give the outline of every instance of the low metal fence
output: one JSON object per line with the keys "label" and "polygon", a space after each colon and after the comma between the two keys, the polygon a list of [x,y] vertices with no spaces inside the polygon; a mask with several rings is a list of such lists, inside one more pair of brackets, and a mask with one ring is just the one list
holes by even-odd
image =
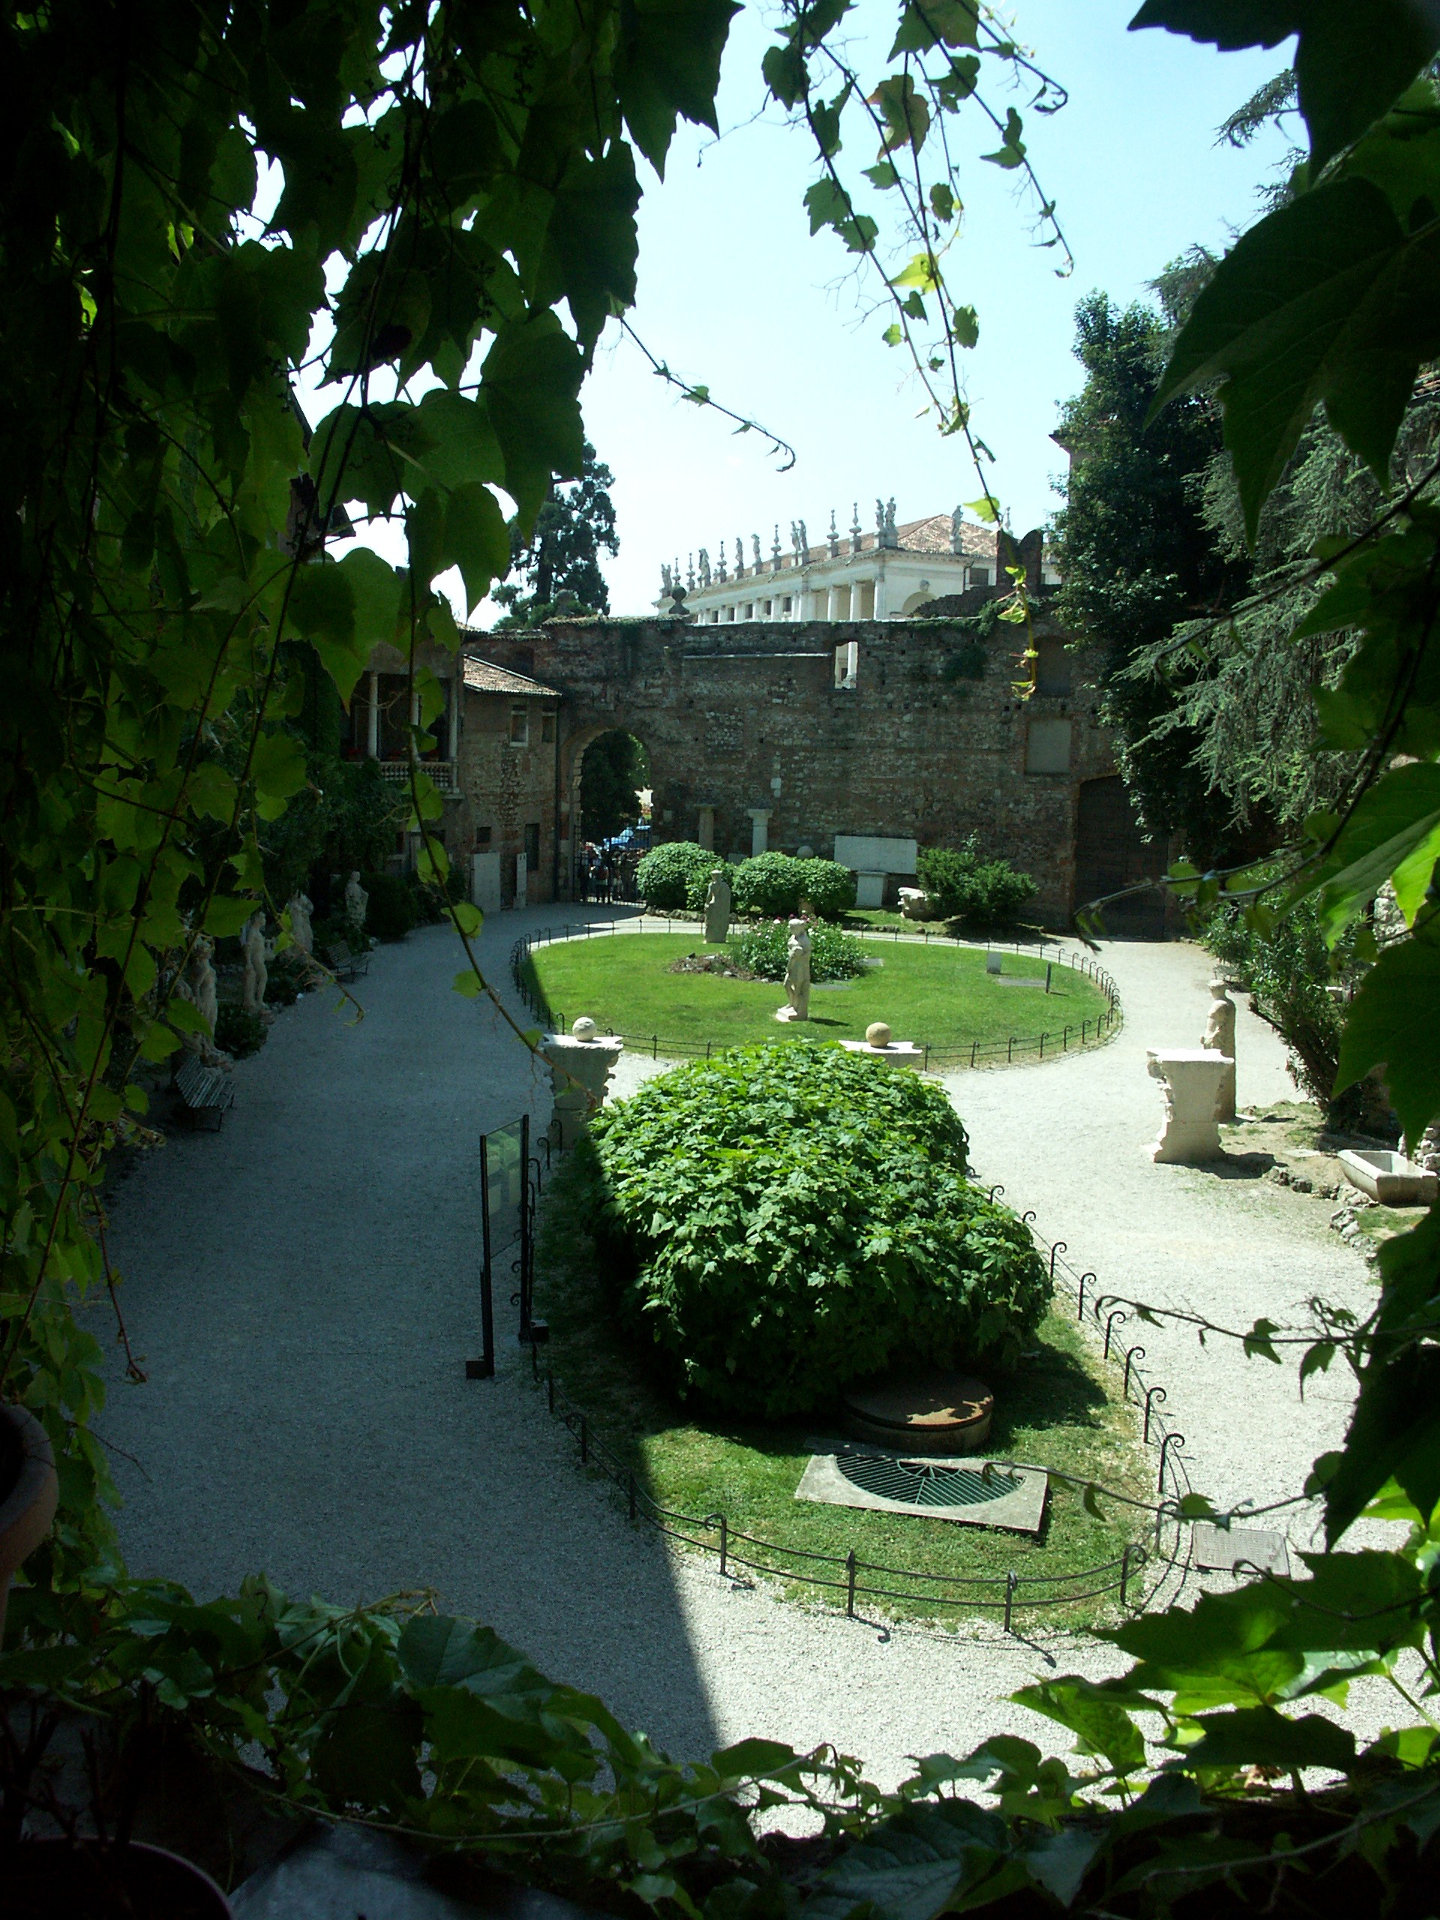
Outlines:
{"label": "low metal fence", "polygon": [[[1089,955],[1072,949],[1039,955],[1050,965],[1063,965],[1089,979],[1104,994],[1107,1005],[1098,1015],[1036,1034],[1007,1036],[1004,1040],[973,1040],[946,1048],[922,1043],[922,1070],[933,1071],[1019,1061],[1033,1057],[1039,1061],[1091,1047],[1110,1039],[1124,1021],[1117,985],[1105,969]],[[530,958],[536,947],[567,941],[659,930],[659,916],[648,916],[643,920],[569,924],[528,932],[513,943],[510,955],[511,982],[534,1018],[553,1032],[565,1031],[566,1015],[552,1004],[540,986]],[[705,1058],[735,1043],[727,1041],[701,1043],[670,1037],[629,1033],[610,1027],[633,1051],[651,1050],[652,1058]],[[693,923],[664,919],[664,931],[694,931]],[[1018,941],[978,950],[1023,952],[1031,950]],[[922,934],[908,935],[894,929],[893,939],[922,945]],[[969,946],[946,939],[948,947]]]}
{"label": "low metal fence", "polygon": [[[996,1613],[1009,1633],[1019,1613],[1036,1609],[1057,1609],[1112,1595],[1119,1607],[1137,1611],[1156,1604],[1174,1574],[1182,1578],[1190,1560],[1190,1529],[1178,1510],[1191,1486],[1183,1455],[1185,1440],[1165,1418],[1166,1391],[1143,1370],[1144,1347],[1126,1345],[1118,1330],[1128,1322],[1125,1310],[1101,1290],[1094,1271],[1077,1272],[1065,1257],[1067,1244],[1042,1236],[1030,1211],[1020,1217],[1048,1265],[1054,1287],[1074,1301],[1077,1320],[1090,1319],[1101,1339],[1101,1357],[1120,1377],[1120,1394],[1142,1419],[1141,1446],[1153,1450],[1157,1461],[1150,1542],[1130,1541],[1116,1558],[1074,1571],[1033,1573],[1014,1568],[991,1575],[952,1575],[868,1560],[854,1549],[835,1555],[765,1539],[733,1525],[723,1512],[689,1516],[655,1500],[624,1453],[563,1391],[538,1352],[549,1329],[533,1316],[535,1221],[540,1194],[556,1155],[549,1133],[533,1133],[527,1116],[484,1137],[484,1260],[481,1318],[487,1316],[493,1261],[512,1247],[519,1340],[530,1348],[532,1375],[543,1386],[548,1410],[575,1437],[580,1464],[609,1479],[625,1499],[629,1517],[716,1558],[723,1576],[740,1570],[843,1596],[848,1615],[869,1601],[901,1601],[933,1608]],[[1037,1463],[996,1459],[995,1466],[1028,1468],[1075,1487],[1088,1482]],[[487,1377],[494,1367],[467,1362],[467,1377]],[[993,1200],[1005,1192],[997,1183],[987,1189]]]}

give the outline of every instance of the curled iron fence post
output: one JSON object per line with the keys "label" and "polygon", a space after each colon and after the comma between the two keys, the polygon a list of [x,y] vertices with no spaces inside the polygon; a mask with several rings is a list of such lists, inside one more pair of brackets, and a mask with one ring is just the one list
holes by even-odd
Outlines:
{"label": "curled iron fence post", "polygon": [[847,1592],[847,1616],[853,1618],[855,1611],[857,1560],[855,1552],[852,1547],[847,1553],[846,1560]]}
{"label": "curled iron fence post", "polygon": [[1012,1570],[1006,1574],[1003,1627],[1006,1633],[1010,1633],[1012,1629],[1013,1604],[1018,1583],[1018,1575]]}
{"label": "curled iron fence post", "polygon": [[1142,1444],[1149,1444],[1152,1416],[1152,1406],[1156,1401],[1165,1402],[1167,1398],[1166,1390],[1161,1386],[1155,1385],[1146,1390],[1144,1405],[1144,1423],[1142,1437]]}
{"label": "curled iron fence post", "polygon": [[1095,1284],[1097,1277],[1094,1272],[1088,1270],[1079,1275],[1077,1299],[1077,1321],[1083,1320],[1085,1305],[1085,1292],[1087,1282]]}
{"label": "curled iron fence post", "polygon": [[1058,1241],[1051,1245],[1049,1263],[1050,1277],[1053,1283],[1055,1277],[1057,1260],[1062,1253],[1068,1250],[1066,1242]]}
{"label": "curled iron fence post", "polygon": [[1125,1356],[1124,1376],[1122,1386],[1122,1398],[1128,1401],[1129,1389],[1135,1362],[1137,1358],[1144,1359],[1146,1351],[1142,1346],[1136,1346],[1127,1350]]}
{"label": "curled iron fence post", "polygon": [[1005,1189],[1002,1183],[996,1183],[988,1189],[988,1199],[990,1203],[994,1203],[997,1196],[1003,1194]]}
{"label": "curled iron fence post", "polygon": [[1128,1605],[1129,1595],[1129,1586],[1132,1575],[1132,1556],[1136,1556],[1140,1566],[1143,1566],[1146,1556],[1143,1548],[1134,1542],[1125,1544],[1122,1554],[1119,1597],[1122,1608]]}
{"label": "curled iron fence post", "polygon": [[[1033,1229],[1037,1216],[1035,1210],[1031,1209],[1027,1209],[1021,1216],[1022,1225],[1029,1227]],[[1053,1262],[1052,1264],[1052,1279],[1053,1277]]]}
{"label": "curled iron fence post", "polygon": [[1177,1452],[1182,1451],[1185,1445],[1184,1436],[1177,1432],[1173,1431],[1166,1433],[1162,1439],[1157,1480],[1157,1493],[1163,1497],[1165,1475],[1172,1448]]}
{"label": "curled iron fence post", "polygon": [[1113,1328],[1117,1322],[1124,1323],[1128,1320],[1128,1316],[1121,1307],[1111,1310],[1106,1317],[1103,1356],[1107,1360],[1110,1356]]}

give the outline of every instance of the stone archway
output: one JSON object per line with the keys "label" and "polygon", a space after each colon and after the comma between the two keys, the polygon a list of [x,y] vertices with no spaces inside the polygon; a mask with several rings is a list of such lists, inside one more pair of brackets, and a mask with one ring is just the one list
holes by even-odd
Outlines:
{"label": "stone archway", "polygon": [[[1163,875],[1167,863],[1164,842],[1144,838],[1123,779],[1117,774],[1082,781],[1079,787],[1076,817],[1074,906],[1078,909],[1093,900]],[[1164,939],[1166,931],[1166,901],[1163,891],[1157,887],[1104,908],[1104,923],[1110,934],[1141,939]]]}

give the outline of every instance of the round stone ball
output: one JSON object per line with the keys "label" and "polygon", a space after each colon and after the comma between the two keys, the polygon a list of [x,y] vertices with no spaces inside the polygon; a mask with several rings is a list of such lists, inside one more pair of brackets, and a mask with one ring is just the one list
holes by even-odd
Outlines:
{"label": "round stone ball", "polygon": [[598,1028],[594,1019],[587,1016],[581,1016],[574,1021],[571,1031],[574,1038],[581,1041],[593,1041],[597,1036]]}
{"label": "round stone ball", "polygon": [[890,1046],[892,1039],[892,1030],[888,1024],[876,1021],[870,1024],[866,1030],[866,1040],[869,1045],[876,1048],[885,1048]]}

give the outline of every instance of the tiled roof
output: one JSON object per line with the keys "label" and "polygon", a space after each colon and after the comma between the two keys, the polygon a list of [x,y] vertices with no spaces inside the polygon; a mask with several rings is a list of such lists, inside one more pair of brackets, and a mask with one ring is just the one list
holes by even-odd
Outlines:
{"label": "tiled roof", "polygon": [[463,662],[463,677],[466,688],[479,692],[530,697],[559,698],[563,697],[558,691],[527,676],[474,656],[466,655]]}
{"label": "tiled roof", "polygon": [[[952,516],[946,512],[925,519],[899,525],[896,529],[900,550],[952,555]],[[991,530],[962,520],[961,536],[964,555],[993,560],[995,553],[995,533]]]}

